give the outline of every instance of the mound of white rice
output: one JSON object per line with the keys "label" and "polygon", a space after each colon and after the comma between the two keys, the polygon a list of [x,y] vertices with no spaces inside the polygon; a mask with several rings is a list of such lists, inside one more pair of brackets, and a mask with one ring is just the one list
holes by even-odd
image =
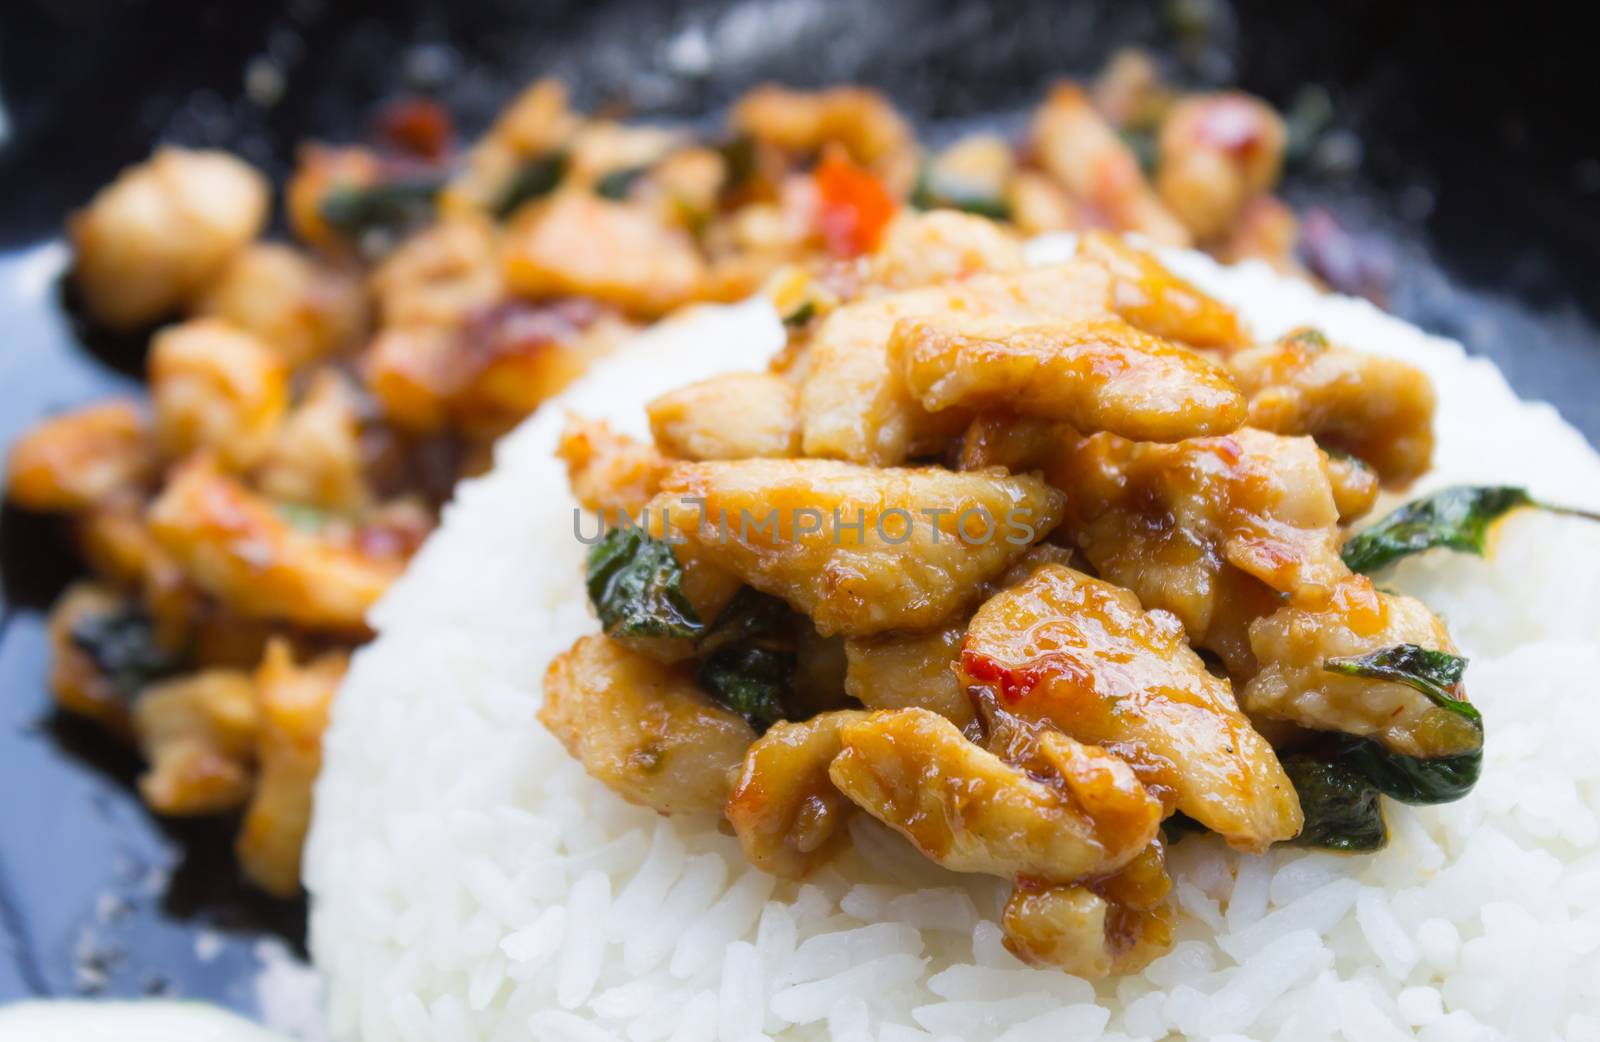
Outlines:
{"label": "mound of white rice", "polygon": [[[332,1030],[341,1039],[739,1042],[767,1037],[858,1042],[1187,1039],[1351,1042],[1600,1039],[1600,527],[1526,511],[1504,525],[1493,562],[1439,552],[1403,564],[1383,580],[1444,612],[1471,663],[1467,681],[1488,725],[1483,780],[1468,800],[1431,810],[1390,806],[1391,844],[1377,856],[1347,857],[1286,847],[1262,858],[1240,857],[1207,838],[1187,838],[1172,851],[1180,918],[1177,947],[1139,975],[1097,984],[1021,965],[1003,949],[995,922],[1007,885],[936,869],[889,832],[858,816],[853,851],[802,885],[780,882],[747,866],[736,842],[711,820],[667,819],[627,804],[587,776],[534,719],[546,662],[595,625],[585,604],[571,498],[552,448],[566,408],[644,434],[642,404],[662,390],[724,370],[761,367],[782,337],[773,315],[755,304],[706,310],[640,338],[502,443],[493,474],[464,485],[442,528],[374,614],[381,638],[360,653],[335,707],[307,861],[314,958],[328,979]],[[1354,300],[1326,297],[1255,265],[1226,271],[1197,256],[1172,263],[1242,309],[1260,335],[1314,323],[1338,341],[1412,361],[1431,373],[1440,395],[1438,468],[1421,489],[1454,482],[1526,484],[1550,500],[1600,507],[1600,459],[1548,406],[1519,403],[1492,366]]]}

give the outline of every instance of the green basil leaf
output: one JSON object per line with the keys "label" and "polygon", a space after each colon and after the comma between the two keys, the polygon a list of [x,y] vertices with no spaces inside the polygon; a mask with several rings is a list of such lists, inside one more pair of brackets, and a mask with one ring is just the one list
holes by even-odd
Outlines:
{"label": "green basil leaf", "polygon": [[1467,659],[1441,651],[1425,649],[1413,644],[1399,644],[1363,655],[1325,659],[1322,668],[1333,673],[1404,684],[1424,694],[1434,704],[1481,726],[1481,712],[1467,701],[1451,693],[1451,689],[1460,683],[1467,664]]}
{"label": "green basil leaf", "polygon": [[697,681],[714,700],[747,718],[758,731],[763,731],[773,723],[785,719],[791,679],[796,667],[796,658],[793,652],[773,648],[754,643],[733,643],[719,649],[702,661]]}
{"label": "green basil leaf", "polygon": [[407,234],[425,225],[433,218],[435,199],[443,184],[442,176],[420,175],[390,179],[369,185],[336,186],[321,199],[317,210],[330,226],[367,256],[376,257],[393,247]]}
{"label": "green basil leaf", "polygon": [[954,177],[939,175],[931,164],[923,163],[909,200],[914,208],[923,211],[943,208],[954,209],[1000,221],[1010,219],[1010,207],[1004,199],[994,196],[984,189],[965,183]]}
{"label": "green basil leaf", "polygon": [[1150,129],[1125,127],[1117,132],[1123,142],[1135,156],[1144,174],[1148,177],[1154,176],[1159,162],[1159,148],[1154,131]]}
{"label": "green basil leaf", "polygon": [[698,637],[706,628],[681,589],[682,569],[669,543],[653,538],[636,526],[612,528],[588,553],[586,576],[587,592],[607,635],[615,637]]}
{"label": "green basil leaf", "polygon": [[1383,567],[1401,558],[1439,546],[1483,556],[1490,525],[1515,508],[1537,505],[1525,489],[1505,486],[1491,487],[1455,486],[1405,504],[1373,526],[1347,540],[1340,555],[1353,571],[1367,573]]}
{"label": "green basil leaf", "polygon": [[754,138],[746,134],[739,134],[725,140],[715,148],[724,162],[724,179],[720,191],[725,194],[735,192],[746,186],[754,177],[757,171],[756,144]]}
{"label": "green basil leaf", "polygon": [[181,657],[168,653],[156,642],[152,618],[138,609],[129,608],[108,614],[88,616],[77,621],[70,630],[71,642],[92,660],[98,672],[109,680],[124,698],[133,699],[144,686],[178,673],[184,665]]}
{"label": "green basil leaf", "polygon": [[782,319],[783,323],[790,328],[798,328],[807,324],[816,314],[816,307],[813,301],[807,300],[802,303]]}
{"label": "green basil leaf", "polygon": [[1300,845],[1350,852],[1369,852],[1386,846],[1388,836],[1378,792],[1358,768],[1341,761],[1327,761],[1312,754],[1296,753],[1283,758],[1282,765],[1298,795],[1304,817],[1304,827],[1293,842]]}
{"label": "green basil leaf", "polygon": [[569,157],[565,151],[556,150],[529,159],[520,166],[503,189],[494,209],[496,217],[504,220],[525,203],[549,194],[558,186],[565,176],[569,165]]}
{"label": "green basil leaf", "polygon": [[1424,805],[1446,803],[1462,798],[1474,787],[1482,772],[1482,747],[1450,756],[1423,759],[1392,752],[1373,739],[1352,739],[1345,740],[1336,756],[1339,763],[1362,775],[1375,790],[1403,803]]}
{"label": "green basil leaf", "polygon": [[639,179],[649,171],[649,165],[621,168],[606,173],[596,182],[595,191],[600,197],[616,201],[625,199]]}

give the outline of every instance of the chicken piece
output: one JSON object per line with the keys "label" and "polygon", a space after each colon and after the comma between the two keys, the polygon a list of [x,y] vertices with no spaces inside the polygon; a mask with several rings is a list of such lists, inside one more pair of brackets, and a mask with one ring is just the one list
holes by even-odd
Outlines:
{"label": "chicken piece", "polygon": [[1151,909],[1136,909],[1114,902],[1087,886],[1041,884],[1020,880],[1002,911],[1001,925],[1005,946],[1024,962],[1055,967],[1087,979],[1138,972],[1171,947],[1173,932],[1173,912],[1163,904]]}
{"label": "chicken piece", "polygon": [[1199,354],[1143,332],[1114,317],[1042,324],[1010,319],[976,320],[961,316],[901,320],[895,327],[888,346],[892,364],[901,367],[907,386],[924,408],[935,413],[954,408],[972,411],[1007,409],[1022,416],[1067,422],[1086,433],[1105,430],[1136,440],[1172,441],[1235,430],[1244,421],[1245,401],[1224,369]]}
{"label": "chicken piece", "polygon": [[272,499],[343,512],[356,511],[370,505],[373,496],[367,484],[361,439],[362,427],[355,390],[338,370],[324,367],[315,373],[303,400],[293,408],[279,428],[255,476],[257,486]]}
{"label": "chicken piece", "polygon": [[1241,689],[1241,704],[1253,715],[1293,722],[1303,727],[1375,738],[1391,750],[1405,755],[1427,758],[1451,755],[1479,747],[1482,731],[1461,715],[1434,704],[1426,695],[1404,684],[1336,673],[1323,668],[1329,658],[1362,655],[1404,643],[1455,654],[1456,650],[1444,625],[1425,605],[1409,597],[1377,591],[1366,577],[1353,574],[1323,609],[1313,611],[1288,605],[1250,625],[1249,637],[1262,669]]}
{"label": "chicken piece", "polygon": [[871,284],[892,291],[910,290],[984,272],[995,273],[1020,270],[1025,264],[1020,243],[1012,232],[988,219],[952,210],[935,210],[927,213],[903,212],[889,222],[878,245],[868,260],[867,280]]}
{"label": "chicken piece", "polygon": [[626,435],[613,432],[607,423],[569,415],[558,442],[556,455],[565,462],[572,492],[584,509],[601,512],[613,520],[618,512],[637,518],[659,490],[662,480],[674,463],[653,446]]}
{"label": "chicken piece", "polygon": [[1213,255],[1225,264],[1235,264],[1250,260],[1260,260],[1282,274],[1310,281],[1312,277],[1297,257],[1300,230],[1298,218],[1289,206],[1274,196],[1264,195],[1247,203],[1233,224],[1225,239],[1212,249]]}
{"label": "chicken piece", "polygon": [[1079,262],[1007,273],[975,275],[962,281],[863,300],[839,308],[822,320],[809,349],[809,372],[800,392],[804,454],[886,466],[901,463],[918,451],[937,450],[966,423],[959,411],[932,417],[916,403],[889,355],[888,345],[897,321],[933,317],[959,312],[964,316],[1027,319],[1040,322],[1071,321],[1105,315],[1109,311],[1110,280],[1097,265]]}
{"label": "chicken piece", "polygon": [[1032,126],[1032,147],[1040,166],[1077,198],[1103,215],[1118,230],[1139,232],[1159,243],[1180,246],[1190,245],[1190,233],[1154,191],[1142,171],[1135,155],[1095,110],[1086,93],[1076,84],[1062,83],[1053,89],[1036,113]]}
{"label": "chicken piece", "polygon": [[178,459],[198,449],[211,449],[230,470],[247,470],[259,463],[269,450],[289,404],[288,368],[280,354],[251,334],[216,319],[194,319],[161,331],[153,340],[148,367],[157,438],[162,452],[168,459]]}
{"label": "chicken piece", "polygon": [[934,468],[881,470],[819,460],[752,460],[679,465],[666,477],[656,504],[712,560],[759,590],[782,598],[811,618],[822,635],[866,636],[894,629],[915,630],[939,627],[968,605],[980,584],[1002,573],[1057,524],[1062,508],[1062,497],[1034,476],[1011,477],[995,471],[956,473]]}
{"label": "chicken piece", "polygon": [[841,750],[840,729],[867,718],[867,713],[857,710],[838,710],[817,715],[801,723],[777,722],[747,749],[740,774],[724,810],[749,861],[761,870],[788,878],[801,878],[828,858],[844,833],[839,829],[851,805],[829,779],[829,765]]}
{"label": "chicken piece", "polygon": [[793,382],[771,373],[729,373],[691,384],[656,398],[646,406],[655,443],[669,456],[689,460],[731,460],[762,457],[781,458],[800,455],[800,427],[798,391]]}
{"label": "chicken piece", "polygon": [[1071,425],[1030,418],[1022,418],[1005,411],[985,412],[975,417],[964,433],[955,458],[956,468],[963,471],[999,466],[1014,474],[1045,468],[1057,459],[1064,447],[1074,445],[1082,438]]}
{"label": "chicken piece", "polygon": [[237,252],[258,235],[267,220],[270,198],[267,180],[244,162],[225,152],[162,148],[146,162],[126,169],[69,220],[68,232],[74,251],[73,279],[92,318],[120,330],[136,330],[173,314],[189,303]]}
{"label": "chicken piece", "polygon": [[439,327],[459,325],[498,302],[503,294],[497,235],[488,219],[474,213],[443,219],[406,240],[378,266],[371,276],[370,284],[382,323],[387,327]]}
{"label": "chicken piece", "polygon": [[1152,255],[1134,247],[1118,236],[1097,231],[1084,234],[1078,246],[1079,256],[1103,266],[1113,278],[1113,309],[1127,322],[1154,335],[1199,348],[1228,348],[1247,344],[1247,333],[1233,308],[1212,297],[1166,268]]}
{"label": "chicken piece", "polygon": [[1405,486],[1430,469],[1434,441],[1433,420],[1436,399],[1431,381],[1423,371],[1394,359],[1331,346],[1316,330],[1296,330],[1275,343],[1238,351],[1229,356],[1227,366],[1249,398],[1249,422],[1252,427],[1289,435],[1313,435],[1320,444],[1349,454],[1371,465],[1386,486]]}
{"label": "chicken piece", "polygon": [[[1012,143],[999,134],[979,133],[963,137],[930,158],[920,181],[935,197],[929,202],[940,203],[945,196],[958,205],[1003,203],[1008,183],[1016,173],[1017,159]],[[997,212],[995,219],[1002,219]]]}
{"label": "chicken piece", "polygon": [[1005,196],[1012,224],[1022,236],[1029,237],[1055,232],[1070,231],[1080,228],[1084,222],[1084,216],[1063,189],[1052,178],[1033,170],[1024,169],[1016,172],[1010,181]]}
{"label": "chicken piece", "polygon": [[7,496],[20,506],[33,511],[75,513],[129,491],[142,489],[156,475],[157,461],[147,416],[135,401],[118,399],[84,407],[46,419],[33,426],[12,444],[6,465]]}
{"label": "chicken piece", "polygon": [[1181,219],[1197,242],[1215,241],[1227,234],[1249,202],[1273,189],[1281,172],[1286,136],[1284,121],[1270,106],[1240,91],[1190,95],[1174,103],[1160,130],[1157,187],[1162,199]]}
{"label": "chicken piece", "polygon": [[[129,683],[139,678],[144,670],[129,670],[126,666],[155,665],[165,658],[151,640],[148,627],[138,627],[129,602],[115,590],[91,581],[79,581],[68,586],[51,608],[47,628],[51,658],[49,685],[56,703],[68,711],[93,720],[115,731],[128,727],[127,708],[134,693]],[[103,631],[110,639],[109,655],[84,638],[95,634]]]}
{"label": "chicken piece", "polygon": [[1303,604],[1318,604],[1349,573],[1339,556],[1339,516],[1322,453],[1309,438],[1287,438],[1246,428],[1222,438],[1194,439],[1174,445],[1132,443],[1102,435],[1079,440],[1047,469],[1048,480],[1069,495],[1069,526],[1080,549],[1101,576],[1133,591],[1149,608],[1170,611],[1182,621],[1192,641],[1221,655],[1235,678],[1254,671],[1245,630],[1252,619],[1275,610],[1281,593]]}
{"label": "chicken piece", "polygon": [[90,506],[75,518],[74,531],[77,547],[92,573],[124,588],[137,588],[151,566],[151,555],[161,553],[145,527],[144,514],[147,504],[142,495],[119,495]]}
{"label": "chicken piece", "polygon": [[935,712],[964,729],[975,719],[972,706],[957,678],[956,668],[966,627],[964,623],[922,633],[886,635],[846,640],[847,670],[844,683],[845,691],[870,709],[892,709],[915,707]]}
{"label": "chicken piece", "polygon": [[721,813],[728,800],[735,775],[756,735],[743,718],[710,702],[683,668],[664,665],[630,651],[600,635],[582,638],[552,662],[544,679],[544,701],[538,717],[592,776],[629,801],[665,813]]}
{"label": "chicken piece", "polygon": [[1168,612],[1143,610],[1133,593],[1059,565],[1045,565],[1020,584],[995,595],[980,608],[970,624],[961,659],[962,683],[992,687],[1009,713],[1027,720],[1045,720],[1079,741],[1095,743],[1124,758],[1167,809],[1176,808],[1210,828],[1240,850],[1258,851],[1297,834],[1302,822],[1298,800],[1273,751],[1236,706],[1228,681],[1214,677],[1189,647],[1181,624]]}
{"label": "chicken piece", "polygon": [[360,340],[367,323],[365,292],[359,281],[346,270],[319,263],[286,245],[259,242],[234,255],[196,305],[195,314],[218,319],[255,336],[278,352],[293,370],[340,353]]}
{"label": "chicken piece", "polygon": [[303,531],[278,514],[269,503],[219,471],[212,459],[199,457],[178,467],[147,515],[151,534],[194,584],[243,617],[281,620],[310,628],[358,634],[365,632],[365,613],[403,569],[403,559],[370,554],[357,547],[338,545],[314,532]]}
{"label": "chicken piece", "polygon": [[502,259],[502,274],[511,293],[533,298],[570,294],[594,297],[644,319],[659,316],[693,299],[706,277],[705,266],[690,237],[682,231],[659,223],[647,211],[577,190],[557,192],[549,201],[520,213],[508,232]]}
{"label": "chicken piece", "polygon": [[1154,126],[1172,102],[1172,95],[1162,82],[1160,72],[1150,54],[1136,46],[1116,51],[1097,76],[1092,88],[1095,107],[1113,126],[1143,128]]}
{"label": "chicken piece", "polygon": [[207,670],[149,686],[141,693],[132,710],[133,727],[141,752],[149,766],[137,782],[142,799],[157,813],[181,816],[214,814],[238,809],[248,800],[253,784],[253,760],[259,721],[254,685],[249,674],[231,670]]}
{"label": "chicken piece", "polygon": [[884,180],[894,195],[903,196],[910,190],[915,171],[918,148],[911,127],[888,100],[878,93],[861,87],[843,86],[814,91],[797,91],[777,86],[762,86],[745,94],[735,105],[728,119],[734,132],[748,134],[758,142],[794,156],[819,154],[830,142],[843,146],[853,160],[867,167]]}
{"label": "chicken piece", "polygon": [[1347,525],[1367,514],[1376,504],[1380,491],[1380,483],[1376,472],[1360,459],[1337,452],[1325,452],[1325,468],[1338,511],[1340,525]]}
{"label": "chicken piece", "polygon": [[254,676],[261,720],[255,748],[260,773],[234,846],[242,869],[251,882],[275,897],[289,898],[300,890],[300,857],[311,818],[313,784],[321,767],[321,744],[332,700],[348,667],[348,654],[342,651],[329,652],[304,665],[297,665],[288,642],[278,637],[269,646]]}
{"label": "chicken piece", "polygon": [[928,710],[910,708],[876,712],[839,730],[843,747],[828,771],[835,786],[854,803],[907,838],[928,858],[951,870],[1064,882],[1112,872],[1137,856],[1155,838],[1162,805],[1141,784],[1127,764],[1112,754],[1053,731],[1042,736],[1042,758],[1033,771],[1018,769],[965,738],[955,724]]}
{"label": "chicken piece", "polygon": [[448,215],[493,212],[503,203],[507,188],[525,164],[559,151],[581,125],[579,117],[570,111],[567,89],[558,79],[541,79],[530,85],[502,111],[487,133],[469,151],[462,171],[446,187],[440,197],[440,207]]}
{"label": "chicken piece", "polygon": [[573,298],[536,303],[513,299],[470,314],[461,325],[392,327],[380,334],[363,359],[366,385],[393,424],[414,433],[437,433],[447,428],[490,439],[503,433],[583,373],[591,361],[609,351],[629,327],[598,312],[592,302]]}

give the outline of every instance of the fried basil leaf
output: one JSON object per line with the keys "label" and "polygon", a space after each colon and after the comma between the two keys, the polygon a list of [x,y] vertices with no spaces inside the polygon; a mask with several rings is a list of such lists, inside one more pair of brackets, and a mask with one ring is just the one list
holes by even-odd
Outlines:
{"label": "fried basil leaf", "polygon": [[101,675],[107,678],[124,698],[132,699],[144,686],[177,673],[184,666],[181,658],[162,649],[156,641],[152,619],[134,607],[103,615],[91,615],[77,621],[71,629],[70,638],[73,644],[90,658]]}
{"label": "fried basil leaf", "polygon": [[669,543],[654,539],[638,527],[628,526],[612,529],[589,550],[585,578],[588,594],[608,637],[698,637],[706,628],[681,589],[682,569]]}
{"label": "fried basil leaf", "polygon": [[758,732],[787,717],[785,707],[797,661],[793,652],[754,643],[739,642],[723,646],[704,659],[698,673],[698,683],[714,700],[747,718]]}
{"label": "fried basil leaf", "polygon": [[1298,795],[1304,817],[1304,827],[1293,842],[1300,845],[1350,852],[1371,852],[1385,847],[1388,837],[1378,791],[1358,769],[1342,761],[1327,761],[1310,754],[1295,753],[1284,758],[1282,764]]}
{"label": "fried basil leaf", "polygon": [[1467,659],[1442,651],[1425,649],[1413,644],[1400,644],[1378,650],[1365,655],[1326,659],[1323,664],[1325,670],[1339,674],[1404,684],[1424,694],[1434,704],[1476,724],[1481,731],[1481,715],[1478,709],[1451,692],[1461,681],[1467,663]]}
{"label": "fried basil leaf", "polygon": [[1451,802],[1464,797],[1473,787],[1481,775],[1482,747],[1455,755],[1425,759],[1392,752],[1372,739],[1348,739],[1336,756],[1337,762],[1360,774],[1375,790],[1400,802],[1411,804],[1437,804]]}
{"label": "fried basil leaf", "polygon": [[1009,220],[1010,208],[1006,201],[984,189],[949,175],[941,175],[930,164],[923,164],[909,200],[912,206],[919,210],[954,209],[996,220]]}
{"label": "fried basil leaf", "polygon": [[782,320],[785,326],[792,329],[803,327],[815,317],[817,308],[813,301],[808,300],[803,302],[788,314],[784,316]]}
{"label": "fried basil leaf", "polygon": [[612,170],[598,179],[595,186],[595,193],[603,198],[616,201],[625,199],[639,179],[649,171],[648,164]]}
{"label": "fried basil leaf", "polygon": [[1525,489],[1507,486],[1485,487],[1455,486],[1405,504],[1373,526],[1347,540],[1340,554],[1347,566],[1357,572],[1371,572],[1404,557],[1440,546],[1483,556],[1491,524],[1516,508],[1537,505]]}
{"label": "fried basil leaf", "polygon": [[379,256],[395,245],[407,234],[427,224],[433,218],[435,199],[443,184],[442,178],[434,175],[419,175],[389,179],[368,185],[336,186],[321,199],[318,209],[326,223],[368,257]]}
{"label": "fried basil leaf", "polygon": [[525,203],[547,195],[555,189],[565,176],[569,165],[567,152],[556,150],[529,159],[520,166],[503,189],[494,209],[496,217],[503,219],[509,216]]}
{"label": "fried basil leaf", "polygon": [[757,159],[755,139],[745,133],[728,138],[715,148],[724,162],[724,177],[720,192],[733,193],[745,187],[754,177],[757,171]]}

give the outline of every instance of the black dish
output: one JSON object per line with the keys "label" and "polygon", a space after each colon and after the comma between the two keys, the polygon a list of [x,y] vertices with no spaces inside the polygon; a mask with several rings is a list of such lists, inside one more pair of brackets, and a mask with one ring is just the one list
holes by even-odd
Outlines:
{"label": "black dish", "polygon": [[[397,0],[381,7],[302,0],[248,6],[132,0],[13,0],[0,13],[0,277],[0,445],[41,415],[134,385],[143,343],[107,340],[77,328],[57,280],[63,216],[159,139],[231,147],[281,177],[299,140],[358,138],[381,100],[405,89],[433,91],[474,131],[518,85],[543,72],[565,76],[586,104],[614,103],[636,113],[702,120],[746,87],[769,78],[801,85],[854,80],[886,89],[933,134],[989,114],[1020,113],[1053,76],[1091,74],[1116,45],[1152,45],[1194,82],[1235,82],[1283,106],[1308,82],[1332,93],[1338,128],[1355,133],[1364,150],[1353,170],[1304,167],[1292,172],[1285,191],[1298,206],[1324,205],[1386,258],[1391,309],[1496,361],[1522,396],[1550,400],[1595,443],[1600,433],[1600,303],[1582,293],[1600,255],[1600,147],[1588,125],[1585,40],[1532,10],[1511,30],[1503,8],[1370,2],[1297,8],[1260,2],[1080,3],[795,2],[787,0],[514,4]],[[238,878],[229,854],[233,822],[164,824],[147,815],[131,788],[134,759],[88,726],[50,711],[41,612],[75,570],[62,533],[47,521],[7,509],[0,520],[0,1001],[31,995],[175,993],[257,1011],[256,973],[273,952],[302,950],[305,908],[254,896]],[[246,69],[284,74],[282,98],[266,109],[246,100]]]}

